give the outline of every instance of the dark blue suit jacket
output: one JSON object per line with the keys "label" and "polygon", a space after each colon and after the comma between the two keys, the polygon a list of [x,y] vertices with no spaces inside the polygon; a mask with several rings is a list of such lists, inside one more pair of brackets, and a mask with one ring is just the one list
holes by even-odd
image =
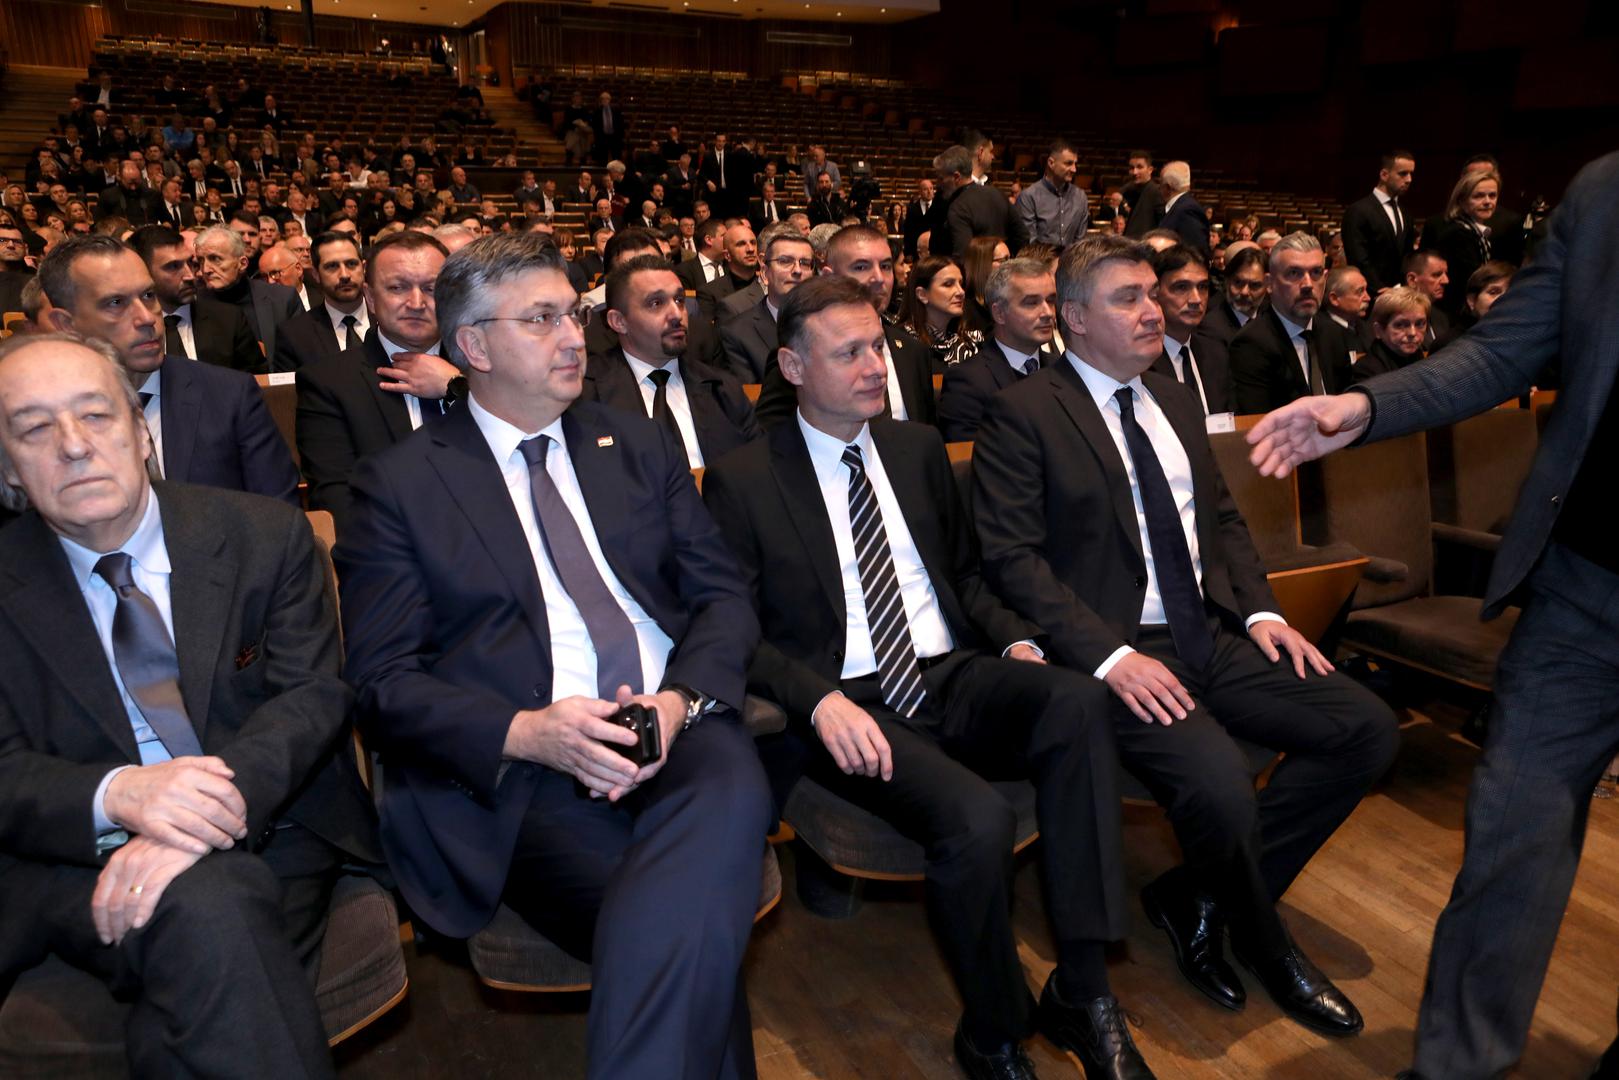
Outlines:
{"label": "dark blue suit jacket", "polygon": [[278,499],[301,508],[297,493],[299,476],[288,446],[272,419],[255,379],[244,372],[173,355],[164,358],[160,378],[164,478],[168,480],[244,491]]}
{"label": "dark blue suit jacket", "polygon": [[[947,443],[973,440],[988,400],[1006,387],[1014,384],[1024,377],[1013,371],[995,339],[991,336],[978,351],[957,364],[947,366],[938,405],[938,424]],[[1056,358],[1043,349],[1040,355],[1040,367],[1048,366]]]}
{"label": "dark blue suit jacket", "polygon": [[[497,908],[524,813],[542,766],[518,763],[501,777],[501,752],[514,713],[550,704],[552,669],[545,604],[528,545],[497,464],[469,408],[458,408],[400,443],[361,461],[352,476],[350,516],[334,553],[341,585],[348,679],[358,692],[358,723],[386,763],[382,810],[384,844],[390,865],[414,911],[442,933],[465,938],[485,925]],[[664,678],[699,689],[740,712],[747,667],[758,639],[758,623],[734,559],[698,495],[685,460],[663,428],[642,416],[581,400],[562,419],[567,445],[604,554],[621,582],[675,643]]]}
{"label": "dark blue suit jacket", "polygon": [[1171,230],[1179,234],[1184,242],[1206,256],[1209,251],[1209,237],[1210,231],[1207,213],[1190,192],[1180,198],[1168,209],[1158,227]]}

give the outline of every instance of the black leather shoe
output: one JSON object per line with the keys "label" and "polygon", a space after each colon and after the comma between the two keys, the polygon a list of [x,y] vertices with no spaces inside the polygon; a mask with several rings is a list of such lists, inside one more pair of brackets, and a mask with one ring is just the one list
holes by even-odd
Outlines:
{"label": "black leather shoe", "polygon": [[1150,923],[1166,932],[1180,971],[1189,982],[1218,1005],[1234,1011],[1241,1010],[1246,1004],[1246,990],[1223,954],[1223,921],[1212,897],[1183,891],[1166,882],[1166,875],[1145,886],[1139,896]]}
{"label": "black leather shoe", "polygon": [[1112,996],[1101,997],[1082,1005],[1069,1005],[1059,999],[1049,980],[1041,996],[1037,1012],[1039,1028],[1052,1042],[1078,1060],[1088,1080],[1155,1080],[1129,1033],[1122,1009]]}
{"label": "black leather shoe", "polygon": [[1251,960],[1235,942],[1232,948],[1238,960],[1256,976],[1281,1010],[1297,1022],[1323,1035],[1340,1037],[1358,1034],[1364,1026],[1363,1018],[1349,998],[1338,988],[1295,946],[1279,959],[1262,962]]}
{"label": "black leather shoe", "polygon": [[972,1080],[1037,1080],[1037,1075],[1031,1062],[1017,1042],[1008,1043],[995,1053],[983,1053],[971,1044],[959,1023],[954,1036],[954,1050],[957,1061],[963,1073]]}

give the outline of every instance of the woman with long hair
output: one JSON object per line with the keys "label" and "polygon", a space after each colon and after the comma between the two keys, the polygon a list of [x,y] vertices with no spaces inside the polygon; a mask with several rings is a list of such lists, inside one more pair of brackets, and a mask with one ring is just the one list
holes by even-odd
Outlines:
{"label": "woman with long hair", "polygon": [[975,237],[969,244],[963,260],[964,279],[967,295],[966,305],[963,314],[963,329],[978,333],[980,340],[993,329],[993,322],[984,295],[990,274],[1011,256],[1009,247],[1003,238],[996,236]]}
{"label": "woman with long hair", "polygon": [[946,367],[977,351],[983,336],[970,337],[962,331],[961,320],[967,296],[961,267],[953,258],[931,255],[918,259],[911,269],[901,310],[901,325],[929,350],[934,374],[942,373]]}
{"label": "woman with long hair", "polygon": [[1448,275],[1452,285],[1436,303],[1454,324],[1462,320],[1465,301],[1463,286],[1475,271],[1493,258],[1491,230],[1486,223],[1494,214],[1500,194],[1500,177],[1493,171],[1474,171],[1463,175],[1453,188],[1441,220],[1427,224],[1423,231],[1421,248],[1434,250],[1446,259]]}

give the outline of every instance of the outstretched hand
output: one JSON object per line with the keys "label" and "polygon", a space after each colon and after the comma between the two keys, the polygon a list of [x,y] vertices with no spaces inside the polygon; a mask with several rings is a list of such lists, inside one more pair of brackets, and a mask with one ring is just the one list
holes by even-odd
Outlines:
{"label": "outstretched hand", "polygon": [[1319,458],[1350,443],[1359,436],[1370,418],[1370,400],[1364,393],[1352,392],[1337,395],[1303,397],[1266,415],[1245,436],[1251,446],[1250,460],[1262,475],[1282,478],[1301,463]]}

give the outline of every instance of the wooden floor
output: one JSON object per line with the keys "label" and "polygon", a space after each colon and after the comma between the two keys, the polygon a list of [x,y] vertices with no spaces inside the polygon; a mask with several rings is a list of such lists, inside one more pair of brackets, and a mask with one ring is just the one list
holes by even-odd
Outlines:
{"label": "wooden floor", "polygon": [[[1135,1038],[1160,1080],[1215,1078],[1322,1080],[1388,1078],[1407,1065],[1431,932],[1461,856],[1463,795],[1476,750],[1454,734],[1463,712],[1453,704],[1429,701],[1425,714],[1409,713],[1399,764],[1314,861],[1284,900],[1285,916],[1302,947],[1354,998],[1368,1021],[1363,1035],[1343,1042],[1318,1037],[1284,1019],[1261,991],[1239,1015],[1216,1008],[1179,979],[1164,939],[1138,913],[1131,936],[1111,957],[1111,982],[1133,1021]],[[886,886],[869,893],[863,910],[847,921],[824,921],[805,912],[792,893],[792,852],[782,849],[786,897],[757,927],[747,968],[760,1073],[764,1080],[854,1077],[893,1080],[958,1078],[949,1047],[960,1004],[931,940],[915,887]],[[407,946],[413,988],[404,1006],[338,1050],[343,1075],[348,1079],[582,1077],[585,995],[513,995],[483,990],[455,951],[421,952]],[[1616,981],[1619,977],[1619,803],[1618,799],[1594,802],[1584,861],[1518,1078],[1582,1080],[1614,1034]],[[1033,990],[1039,991],[1055,956],[1040,901],[1036,857],[1026,851],[1015,883],[1019,945]],[[1127,870],[1132,891],[1176,861],[1173,838],[1155,808],[1129,807],[1125,817]],[[1029,1047],[1042,1077],[1075,1077],[1079,1069],[1043,1039]]]}

